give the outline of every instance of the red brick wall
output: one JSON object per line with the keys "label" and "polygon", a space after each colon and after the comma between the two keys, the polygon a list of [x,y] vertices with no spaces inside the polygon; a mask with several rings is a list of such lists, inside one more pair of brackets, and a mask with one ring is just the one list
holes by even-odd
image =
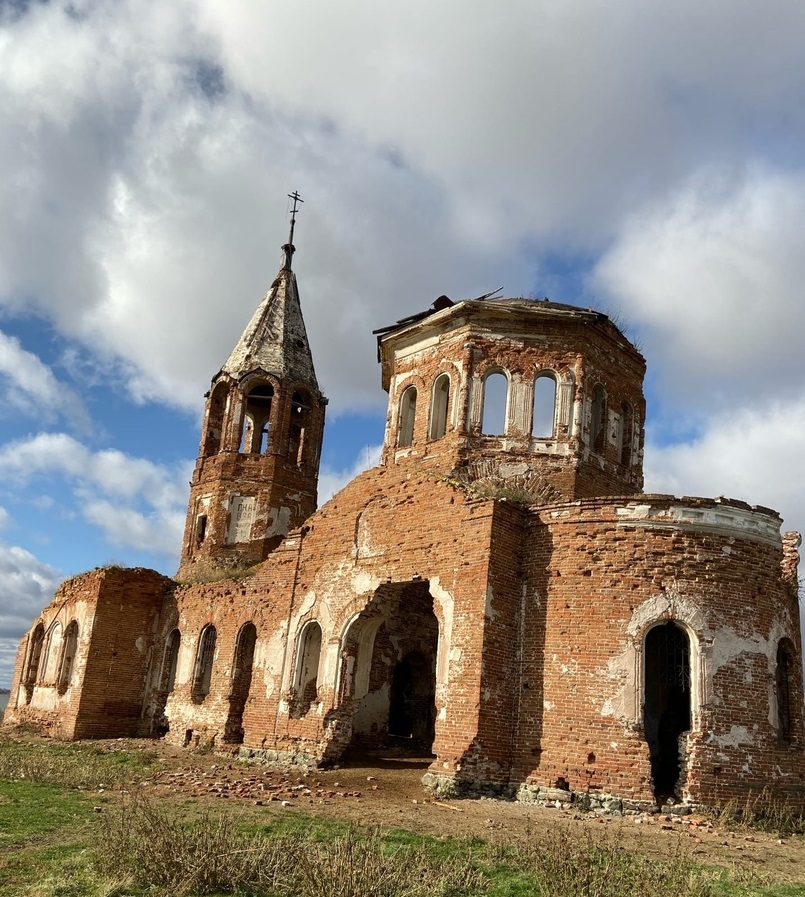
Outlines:
{"label": "red brick wall", "polygon": [[[540,511],[532,526],[532,550],[527,552],[528,599],[524,625],[526,644],[521,713],[514,776],[552,787],[561,776],[576,791],[590,787],[620,795],[649,799],[652,794],[648,750],[642,730],[642,640],[653,622],[675,619],[691,633],[694,722],[689,742],[687,796],[709,804],[770,785],[785,790],[800,783],[802,774],[802,689],[800,657],[792,667],[793,745],[780,745],[778,728],[771,721],[775,713],[774,674],[777,641],[786,636],[799,646],[798,600],[782,577],[780,545],[744,536],[728,522],[708,528],[700,522],[666,522],[624,517],[617,503],[587,501]],[[705,511],[727,518],[733,509],[726,503],[649,497],[645,503],[660,513],[687,504],[695,515]],[[737,514],[752,517],[739,502],[733,504]]]}

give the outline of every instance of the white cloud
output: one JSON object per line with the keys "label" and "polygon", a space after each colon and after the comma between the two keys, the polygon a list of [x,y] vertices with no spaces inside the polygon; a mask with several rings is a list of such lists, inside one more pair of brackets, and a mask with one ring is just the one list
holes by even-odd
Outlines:
{"label": "white cloud", "polygon": [[70,481],[85,521],[102,528],[107,540],[113,544],[154,551],[175,557],[180,543],[187,499],[187,480],[193,463],[188,462],[168,467],[140,458],[135,458],[116,450],[92,451],[68,434],[40,434],[31,438],[12,442],[0,447],[0,476],[8,482],[23,485],[38,477],[56,475]]}
{"label": "white cloud", "polygon": [[0,542],[0,683],[7,685],[11,679],[18,642],[39,610],[49,602],[55,589],[63,578],[59,571],[41,561],[25,549]]}
{"label": "white cloud", "polygon": [[651,206],[625,223],[617,241],[599,264],[594,280],[627,318],[639,322],[650,361],[658,365],[666,396],[679,407],[691,399],[699,406],[724,407],[799,390],[805,376],[805,360],[800,339],[805,325],[805,308],[801,296],[805,265],[800,236],[805,228],[805,173],[782,174],[756,169],[744,177],[724,179],[711,171],[703,173],[672,199]]}
{"label": "white cloud", "polygon": [[4,530],[10,528],[13,522],[12,517],[4,507],[0,507],[0,530]]}
{"label": "white cloud", "polygon": [[51,369],[34,354],[22,348],[19,340],[0,331],[0,383],[5,401],[28,416],[44,420],[52,420],[63,416],[71,423],[84,429],[88,426],[89,418],[80,397],[70,388],[58,380]]}
{"label": "white cloud", "polygon": [[318,493],[320,506],[331,498],[354,478],[365,470],[377,465],[380,460],[382,445],[371,445],[362,449],[352,465],[348,468],[342,469],[335,469],[331,467],[323,467],[320,473],[318,483]]}
{"label": "white cloud", "polygon": [[[761,6],[688,0],[671,5],[515,0],[502,9],[476,0],[425,2],[255,4],[246,0],[119,1],[35,4],[0,32],[4,77],[0,90],[0,202],[8,212],[0,222],[0,302],[18,309],[33,303],[106,360],[121,358],[130,395],[196,408],[205,383],[221,364],[275,272],[284,230],[278,224],[279,198],[298,187],[307,201],[299,220],[297,264],[321,381],[336,409],[383,402],[372,361],[371,328],[425,306],[440,292],[466,297],[500,285],[514,295],[540,285],[533,247],[596,254],[634,210],[676,194],[692,172],[711,165],[734,174],[755,158],[780,159],[803,138],[805,71],[800,63],[805,7],[792,0],[771,0]],[[779,322],[786,310],[772,301],[768,315]]]}
{"label": "white cloud", "polygon": [[805,531],[805,482],[797,475],[805,452],[805,396],[787,403],[778,403],[757,408],[747,408],[715,416],[701,436],[688,442],[663,446],[651,442],[646,446],[646,491],[680,495],[725,496],[772,508],[783,515],[786,528]]}
{"label": "white cloud", "polygon": [[87,521],[101,528],[110,544],[145,550],[155,551],[172,556],[177,555],[185,520],[185,511],[177,507],[173,510],[167,509],[156,512],[146,513],[101,500],[93,500],[87,502],[83,509],[84,516]]}

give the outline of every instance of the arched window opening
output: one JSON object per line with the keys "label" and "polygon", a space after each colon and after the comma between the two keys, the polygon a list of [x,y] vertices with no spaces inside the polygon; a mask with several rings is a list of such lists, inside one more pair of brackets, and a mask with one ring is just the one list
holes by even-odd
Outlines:
{"label": "arched window opening", "polygon": [[601,384],[596,384],[593,391],[591,407],[590,432],[590,446],[593,451],[599,454],[603,452],[604,445],[606,404],[606,394]]}
{"label": "arched window opening", "polygon": [[320,625],[314,621],[307,624],[301,636],[295,681],[296,707],[296,715],[301,716],[307,713],[311,705],[316,702],[318,689],[318,673],[322,642],[322,631]]}
{"label": "arched window opening", "polygon": [[167,636],[154,700],[154,708],[151,733],[159,738],[170,732],[170,724],[165,712],[168,698],[175,686],[179,653],[181,641],[181,636],[178,628],[174,628]]}
{"label": "arched window opening", "polygon": [[44,625],[40,622],[35,628],[31,637],[23,682],[25,690],[25,697],[26,703],[30,703],[32,696],[34,686],[37,680],[41,662],[45,636]]}
{"label": "arched window opening", "polygon": [[215,627],[209,624],[202,630],[197,655],[191,692],[192,698],[196,703],[202,703],[210,691],[212,671],[217,635]]}
{"label": "arched window opening", "polygon": [[49,685],[55,684],[58,671],[58,666],[61,655],[61,650],[63,628],[60,622],[56,620],[50,629],[38,679],[42,684]]}
{"label": "arched window opening", "polygon": [[794,655],[793,646],[788,639],[784,639],[779,642],[777,650],[775,678],[778,718],[778,732],[779,740],[786,745],[791,743],[793,734],[792,717],[793,706],[791,680],[794,667]]}
{"label": "arched window opening", "polygon": [[535,438],[554,438],[555,432],[557,386],[555,375],[548,373],[540,373],[534,383],[532,426],[531,436]]}
{"label": "arched window opening", "polygon": [[77,621],[73,620],[68,626],[65,632],[61,652],[57,683],[57,689],[60,694],[64,694],[71,683],[74,666],[75,658],[77,652],[79,631]]}
{"label": "arched window opening", "polygon": [[163,660],[160,685],[160,689],[166,696],[172,692],[175,686],[176,675],[181,638],[180,632],[177,627],[171,631],[167,640]]}
{"label": "arched window opening", "polygon": [[248,393],[245,400],[244,415],[244,423],[240,447],[240,452],[247,454],[264,454],[269,448],[269,432],[274,393],[273,386],[265,383],[254,386]]}
{"label": "arched window opening", "polygon": [[206,425],[206,429],[202,454],[207,457],[220,451],[222,439],[223,425],[227,399],[227,385],[220,382],[213,390],[210,396]]}
{"label": "arched window opening", "polygon": [[224,742],[240,745],[244,741],[243,715],[251,686],[253,665],[257,634],[256,626],[249,621],[240,630],[236,642],[229,699],[229,710],[224,729]]}
{"label": "arched window opening", "polygon": [[398,448],[411,446],[413,442],[417,399],[417,391],[415,387],[411,386],[403,391],[400,403],[398,440],[397,442]]}
{"label": "arched window opening", "polygon": [[311,408],[309,397],[301,392],[297,391],[292,394],[291,421],[289,435],[289,449],[288,456],[297,466],[301,466],[305,458],[306,446],[306,434],[308,430]]}
{"label": "arched window opening", "polygon": [[621,465],[627,466],[631,466],[632,458],[632,450],[634,430],[634,416],[632,406],[627,402],[623,402],[621,406],[621,411],[619,435],[619,458]]}
{"label": "arched window opening", "polygon": [[684,764],[684,747],[682,735],[690,730],[691,714],[690,644],[685,630],[670,621],[650,629],[645,640],[644,731],[649,747],[655,796],[660,800],[673,796],[680,797],[679,790],[681,774]]}
{"label": "arched window opening", "polygon": [[446,434],[450,386],[450,377],[445,373],[438,376],[434,383],[431,407],[430,432],[429,437],[433,440],[442,438]]}
{"label": "arched window opening", "polygon": [[492,436],[503,436],[506,432],[506,427],[508,392],[508,379],[504,373],[497,371],[488,375],[484,382],[483,405],[482,434]]}

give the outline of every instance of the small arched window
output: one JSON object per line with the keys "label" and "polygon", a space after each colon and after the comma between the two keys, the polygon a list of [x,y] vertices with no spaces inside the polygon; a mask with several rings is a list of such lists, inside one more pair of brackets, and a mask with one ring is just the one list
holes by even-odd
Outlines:
{"label": "small arched window", "polygon": [[555,374],[546,372],[538,375],[534,382],[532,426],[531,436],[537,438],[552,438],[555,433],[556,405],[557,387]]}
{"label": "small arched window", "polygon": [[40,669],[45,633],[43,624],[40,622],[35,628],[31,637],[23,680],[25,691],[26,703],[30,703],[32,696],[33,688],[36,683]]}
{"label": "small arched window", "polygon": [[787,639],[782,639],[778,644],[776,662],[775,682],[778,716],[778,731],[779,739],[782,743],[791,744],[793,732],[792,718],[793,702],[792,675],[794,667],[794,653],[793,644]]}
{"label": "small arched window", "polygon": [[430,439],[434,440],[442,438],[446,434],[450,387],[450,379],[447,373],[442,373],[434,382],[431,406],[430,427]]}
{"label": "small arched window", "polygon": [[223,424],[227,401],[227,384],[219,383],[211,392],[208,407],[206,425],[202,454],[207,457],[216,453],[220,450],[222,440]]}
{"label": "small arched window", "polygon": [[249,390],[245,399],[244,420],[240,449],[240,453],[251,454],[263,454],[268,450],[269,442],[269,428],[274,396],[274,389],[270,384],[264,383],[255,386]]}
{"label": "small arched window", "polygon": [[300,391],[295,391],[292,396],[291,419],[289,434],[289,449],[288,456],[297,466],[301,466],[304,460],[306,447],[306,434],[309,427],[311,407],[310,399],[306,394]]}
{"label": "small arched window", "polygon": [[170,633],[167,640],[163,659],[162,670],[160,680],[160,690],[166,695],[170,694],[174,689],[181,638],[179,629],[175,628]]}
{"label": "small arched window", "polygon": [[413,386],[409,386],[402,394],[400,402],[399,419],[399,426],[397,446],[400,448],[411,446],[413,442],[416,412],[417,396],[417,389]]}
{"label": "small arched window", "polygon": [[508,380],[505,374],[499,371],[488,374],[484,381],[483,404],[482,435],[501,436],[506,433],[506,426],[508,395]]}
{"label": "small arched window", "polygon": [[634,415],[631,405],[627,402],[623,402],[621,406],[621,414],[619,434],[619,458],[621,465],[627,466],[631,466],[632,458],[632,450],[634,431]]}
{"label": "small arched window", "polygon": [[79,631],[77,621],[73,619],[66,629],[62,645],[57,682],[57,689],[60,694],[64,694],[67,690],[71,682],[74,667],[75,657],[77,652]]}
{"label": "small arched window", "polygon": [[601,384],[596,384],[593,390],[591,406],[590,433],[590,446],[593,451],[599,454],[603,453],[605,431],[606,403],[606,394]]}
{"label": "small arched window", "polygon": [[212,671],[217,637],[217,633],[214,625],[207,625],[202,631],[199,641],[191,693],[193,700],[197,703],[202,703],[210,691]]}
{"label": "small arched window", "polygon": [[297,711],[299,715],[304,715],[316,700],[318,688],[318,673],[322,642],[322,631],[320,626],[316,621],[312,621],[305,626],[301,636],[295,680],[295,688],[297,699]]}

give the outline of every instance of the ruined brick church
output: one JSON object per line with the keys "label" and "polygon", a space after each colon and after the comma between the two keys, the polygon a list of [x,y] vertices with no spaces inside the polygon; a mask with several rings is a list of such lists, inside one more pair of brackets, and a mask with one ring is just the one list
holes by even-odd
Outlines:
{"label": "ruined brick church", "polygon": [[381,379],[389,400],[382,460],[317,510],[317,480],[327,401],[317,381],[292,266],[291,238],[278,275],[208,392],[179,569],[174,580],[146,569],[99,568],[66,581],[21,642],[5,724],[28,724],[60,738],[152,736],[185,746],[212,745],[255,758],[331,763],[350,750],[410,746],[433,756],[424,783],[439,793],[601,794],[642,802],[670,797],[708,805],[770,786],[805,803],[802,663],[797,586],[798,534],[782,534],[776,512],[729,499],[643,494],[644,357],[604,313],[554,302],[485,297],[456,303],[442,296],[427,310],[377,331]]}

